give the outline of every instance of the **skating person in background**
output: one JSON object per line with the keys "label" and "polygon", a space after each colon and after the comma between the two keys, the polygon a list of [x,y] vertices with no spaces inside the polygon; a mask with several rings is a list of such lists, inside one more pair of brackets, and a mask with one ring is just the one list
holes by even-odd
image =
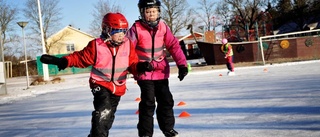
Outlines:
{"label": "skating person in background", "polygon": [[223,50],[224,54],[224,58],[226,59],[226,65],[228,70],[229,70],[227,74],[230,76],[236,75],[235,74],[234,69],[233,58],[233,54],[232,45],[227,42],[229,41],[225,38],[223,38],[222,41]]}
{"label": "skating person in background", "polygon": [[171,54],[179,70],[178,78],[182,81],[188,72],[186,59],[177,39],[172,33],[169,28],[160,18],[160,10],[161,4],[159,0],[139,0],[138,5],[140,17],[132,26],[127,33],[127,37],[133,41],[136,46],[136,51],[141,62],[142,61],[147,61],[151,63],[154,69],[150,72],[147,72],[143,75],[136,75],[135,78],[141,90],[141,100],[139,104],[139,121],[137,126],[138,130],[138,135],[141,137],[153,137],[154,120],[153,116],[156,107],[157,120],[161,130],[166,137],[174,137],[178,136],[178,132],[174,130],[175,121],[173,109],[174,103],[173,97],[169,89],[169,82],[168,80],[170,72],[170,68],[168,60],[166,58],[165,49]]}
{"label": "skating person in background", "polygon": [[115,113],[119,102],[122,95],[124,95],[126,90],[126,78],[128,71],[134,74],[144,73],[146,71],[150,71],[154,68],[147,62],[137,62],[139,61],[132,42],[124,36],[128,28],[128,23],[125,17],[119,13],[107,13],[104,17],[102,23],[102,32],[100,38],[97,38],[89,42],[87,46],[82,51],[77,51],[69,55],[59,58],[49,55],[42,55],[40,60],[44,63],[57,65],[60,71],[68,67],[75,67],[84,68],[92,65],[92,68],[89,80],[91,90],[94,97],[93,103],[94,107],[94,111],[92,113],[91,130],[88,137],[108,137],[109,130],[112,126],[115,117]]}

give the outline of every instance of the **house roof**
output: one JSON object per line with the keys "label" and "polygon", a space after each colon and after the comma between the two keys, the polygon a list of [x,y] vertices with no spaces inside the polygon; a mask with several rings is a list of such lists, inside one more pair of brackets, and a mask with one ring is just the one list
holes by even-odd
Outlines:
{"label": "house roof", "polygon": [[77,29],[69,25],[60,30],[56,33],[50,36],[49,38],[54,37],[56,35],[57,35],[62,32],[68,29],[70,29],[79,33],[86,35],[90,37],[93,37],[94,39],[94,36],[84,32],[79,29]]}
{"label": "house roof", "polygon": [[[184,36],[178,36],[176,37],[180,40],[179,41],[187,39],[194,39],[191,33],[188,34]],[[199,38],[197,37],[203,37],[203,33],[195,32],[194,33],[195,37]]]}

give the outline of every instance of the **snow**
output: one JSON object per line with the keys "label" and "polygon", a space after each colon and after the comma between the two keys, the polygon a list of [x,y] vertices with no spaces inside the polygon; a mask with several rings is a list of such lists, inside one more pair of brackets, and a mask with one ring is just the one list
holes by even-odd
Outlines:
{"label": "snow", "polygon": [[[319,66],[320,60],[249,67],[235,68],[236,76],[226,76],[226,69],[212,70],[197,72],[190,72],[186,78],[180,82],[177,77],[177,74],[172,74],[170,78],[170,88],[174,97],[175,103],[174,109],[176,120],[175,128],[179,133],[180,137],[282,137],[286,136],[295,137],[300,137],[304,136],[313,137],[320,137],[320,75]],[[11,78],[7,80],[8,95],[0,96],[0,137],[72,137],[87,136],[89,132],[90,128],[91,113],[93,109],[92,102],[92,96],[88,83],[89,73],[83,74],[69,75],[61,76],[66,81],[61,83],[36,86],[26,89],[26,81],[25,77]],[[110,133],[110,137],[126,137],[137,136],[137,131],[136,126],[138,119],[136,112],[138,108],[138,102],[134,100],[139,97],[139,87],[133,79],[128,79],[127,83],[128,89],[127,94],[122,97],[116,114],[116,118]],[[163,137],[155,119],[154,137]],[[183,111],[187,112],[192,116],[183,118],[178,116]],[[182,101],[187,104],[183,106],[178,106],[177,104]]]}

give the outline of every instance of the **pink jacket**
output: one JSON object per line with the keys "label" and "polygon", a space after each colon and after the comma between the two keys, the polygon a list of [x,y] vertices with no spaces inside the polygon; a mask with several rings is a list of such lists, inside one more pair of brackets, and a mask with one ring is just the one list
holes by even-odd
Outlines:
{"label": "pink jacket", "polygon": [[[97,46],[96,41],[98,39],[93,39],[95,40],[90,41],[84,49],[80,51],[76,51],[71,54],[64,56],[68,61],[68,67],[72,67],[85,68],[89,66],[95,65],[97,62],[96,56],[101,56],[96,54],[100,54],[100,51],[97,51]],[[108,89],[117,96],[121,96],[125,94],[127,90],[126,84],[120,85],[116,85],[112,82],[106,81],[105,80],[101,81],[94,79],[91,76],[89,80],[90,88],[94,88],[96,84],[104,87]],[[130,53],[128,59],[128,71],[133,74],[135,74],[135,75],[139,73],[136,68],[138,61],[139,61],[135,51],[134,46],[132,42],[129,43],[131,44],[126,46],[130,46]],[[121,53],[121,51],[119,51],[121,46],[124,46],[124,42],[123,45],[118,46],[114,48],[111,44],[107,43],[108,50],[113,54],[117,53],[117,52]],[[109,58],[104,61],[113,61],[113,58]]]}
{"label": "pink jacket", "polygon": [[[97,38],[99,39],[96,39],[96,50],[97,48],[96,62],[93,66],[91,72],[91,78],[92,78],[98,81],[106,81],[110,82],[112,80],[113,83],[120,86],[126,83],[127,73],[128,73],[129,61],[130,47],[130,43],[128,39],[127,38],[123,44],[124,45],[119,46],[119,49],[117,53],[111,53],[108,46],[107,45],[101,38]],[[113,60],[109,60],[113,58],[115,59]]]}
{"label": "pink jacket", "polygon": [[[128,31],[126,35],[132,41],[134,45],[136,45],[142,41],[147,41],[144,39],[149,39],[149,41],[158,41],[162,41],[164,46],[163,50],[167,50],[171,55],[177,66],[183,66],[187,67],[187,62],[184,54],[179,44],[179,43],[178,39],[174,36],[166,24],[162,21],[160,21],[158,26],[164,26],[166,27],[161,27],[151,28],[145,25],[139,21],[135,22],[141,23],[141,25],[139,25],[133,24],[133,25]],[[137,80],[159,80],[168,79],[169,77],[170,72],[170,68],[168,60],[165,57],[163,60],[159,61],[153,60],[149,63],[153,64],[154,70],[150,72],[145,72],[145,74],[140,75],[136,75],[135,78]],[[145,31],[138,32],[136,31],[139,30],[143,30]],[[154,42],[151,44],[155,45],[158,44]],[[142,52],[137,52],[137,53],[140,58],[139,53],[141,53]],[[166,32],[162,34],[158,32]],[[152,40],[152,38],[156,39],[158,40]],[[159,38],[162,38],[162,40],[159,40]],[[137,29],[136,27],[141,27]],[[159,29],[164,29],[162,30],[157,30]],[[165,35],[163,36],[158,36],[160,35]],[[155,33],[154,37],[152,34],[154,34]],[[136,47],[136,51],[138,50]],[[152,47],[152,45],[149,46]]]}

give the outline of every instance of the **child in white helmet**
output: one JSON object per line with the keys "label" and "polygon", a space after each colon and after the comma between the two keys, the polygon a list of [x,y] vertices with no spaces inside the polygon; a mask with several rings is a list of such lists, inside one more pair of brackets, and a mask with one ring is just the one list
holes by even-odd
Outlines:
{"label": "child in white helmet", "polygon": [[224,57],[226,60],[226,65],[228,70],[229,70],[227,74],[228,76],[232,76],[235,75],[234,69],[233,58],[233,54],[232,45],[227,42],[229,41],[225,38],[223,38],[222,41],[223,51],[225,56]]}

